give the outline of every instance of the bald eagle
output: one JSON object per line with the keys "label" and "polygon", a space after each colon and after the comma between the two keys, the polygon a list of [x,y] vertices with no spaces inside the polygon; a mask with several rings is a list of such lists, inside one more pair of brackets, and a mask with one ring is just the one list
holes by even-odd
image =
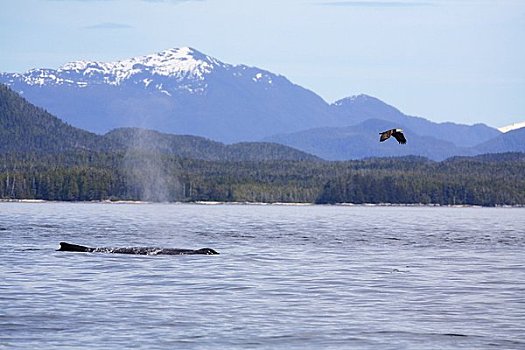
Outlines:
{"label": "bald eagle", "polygon": [[393,129],[385,131],[380,133],[380,142],[382,142],[386,140],[392,136],[401,144],[406,144],[406,139],[403,133],[402,129],[395,128],[397,129]]}

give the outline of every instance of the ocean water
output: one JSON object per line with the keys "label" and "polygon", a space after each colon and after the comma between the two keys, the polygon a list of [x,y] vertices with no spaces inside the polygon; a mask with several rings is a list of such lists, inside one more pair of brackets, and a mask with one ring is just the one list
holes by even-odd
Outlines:
{"label": "ocean water", "polygon": [[[237,205],[57,203],[0,203],[0,349],[408,349],[525,349],[525,208],[503,208]],[[60,241],[99,247],[157,246],[171,248],[213,248],[221,253],[213,256],[144,256],[95,253],[56,252]]]}

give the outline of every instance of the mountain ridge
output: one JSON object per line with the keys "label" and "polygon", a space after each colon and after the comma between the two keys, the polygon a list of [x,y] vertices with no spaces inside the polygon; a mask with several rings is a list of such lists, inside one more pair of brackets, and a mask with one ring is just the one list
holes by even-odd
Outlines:
{"label": "mountain ridge", "polygon": [[465,156],[469,157],[487,154],[514,152],[525,152],[525,128],[517,129],[500,134],[482,143],[472,146],[458,146],[449,141],[431,136],[418,134],[408,127],[403,127],[404,133],[408,141],[406,145],[399,145],[393,140],[389,140],[383,143],[378,142],[379,138],[375,131],[396,128],[399,124],[388,120],[368,119],[363,122],[349,127],[329,127],[305,130],[295,133],[273,135],[265,139],[265,141],[283,144],[306,152],[327,160],[337,161],[375,157],[400,157],[412,155],[424,157],[436,161],[440,161],[457,156]]}
{"label": "mountain ridge", "polygon": [[96,151],[113,149],[115,145],[112,144],[99,135],[71,126],[50,114],[42,108],[34,106],[4,85],[0,84],[0,152],[38,152],[57,153],[66,150],[92,150]]}
{"label": "mountain ridge", "polygon": [[[0,83],[5,83],[35,105],[41,106],[71,125],[103,135],[113,129],[130,127],[155,130],[165,133],[181,135],[195,135],[226,143],[266,141],[280,135],[284,135],[322,128],[348,128],[370,120],[384,120],[396,127],[401,127],[420,137],[452,144],[450,150],[471,148],[498,137],[502,132],[483,124],[467,125],[448,122],[436,123],[421,117],[406,115],[396,108],[374,97],[362,94],[345,98],[330,104],[314,92],[291,82],[286,77],[255,67],[228,64],[190,47],[165,50],[151,54],[111,62],[77,61],[67,63],[58,69],[31,70],[23,74],[0,73]],[[432,159],[440,159],[451,152],[445,151],[440,154],[428,154]],[[336,158],[351,159],[351,153],[339,153]],[[372,152],[361,156],[375,156]],[[315,144],[315,136],[310,142]]]}
{"label": "mountain ridge", "polygon": [[518,129],[525,128],[525,121],[521,122],[515,123],[501,127],[500,127],[497,129],[503,133],[504,133]]}
{"label": "mountain ridge", "polygon": [[499,135],[500,131],[482,124],[466,125],[449,122],[437,123],[427,120],[421,117],[405,115],[398,109],[384,102],[377,98],[364,94],[352,96],[334,102],[331,106],[339,114],[353,121],[353,126],[369,119],[376,119],[387,120],[409,129],[417,130],[418,135],[438,138],[453,143],[459,147],[471,147],[488,140]]}
{"label": "mountain ridge", "polygon": [[108,140],[124,145],[126,151],[131,152],[148,152],[172,154],[182,158],[194,159],[212,161],[255,161],[278,160],[296,160],[321,161],[321,159],[315,156],[288,146],[269,142],[245,142],[228,145],[202,137],[190,135],[176,135],[163,133],[153,130],[134,128],[119,128],[106,133],[103,137]]}
{"label": "mountain ridge", "polygon": [[378,130],[386,130],[395,128],[399,125],[393,121],[374,119],[368,119],[358,124],[346,127],[331,127],[311,129],[296,133],[275,135],[266,139],[266,141],[280,143],[318,156],[324,159],[335,161],[341,161],[351,159],[360,159],[374,157],[388,157],[419,156],[438,161],[457,155],[466,155],[471,153],[468,149],[456,146],[452,142],[428,136],[422,136],[405,127],[403,129],[408,141],[406,145],[399,145],[393,139],[380,143]]}
{"label": "mountain ridge", "polygon": [[104,135],[99,135],[71,126],[39,107],[34,106],[18,94],[0,83],[0,153],[61,153],[74,151],[109,152],[140,152],[154,154],[169,154],[184,158],[204,160],[235,161],[296,160],[322,161],[319,158],[288,146],[278,144],[249,142],[240,144],[227,145],[201,137],[188,135],[170,135],[151,130],[137,129],[116,129]]}
{"label": "mountain ridge", "polygon": [[[330,114],[328,104],[320,97],[311,91],[294,84],[284,77],[259,68],[242,65],[230,65],[211,58],[205,61],[194,59],[194,55],[201,58],[205,55],[191,48],[166,50],[151,57],[147,55],[112,63],[107,67],[127,67],[120,80],[116,74],[108,74],[110,69],[99,63],[78,63],[65,65],[63,70],[33,70],[23,74],[0,73],[0,83],[4,83],[23,95],[34,104],[46,108],[50,113],[75,126],[97,133],[104,133],[119,127],[141,127],[177,134],[191,134],[205,137],[228,143],[244,141],[257,141],[274,132],[297,131],[307,126],[338,125],[337,120]],[[144,63],[158,61],[161,54],[173,55],[178,66],[159,72]],[[199,74],[189,74],[190,70],[178,68],[202,67]],[[170,76],[169,72],[179,72],[178,76]]]}

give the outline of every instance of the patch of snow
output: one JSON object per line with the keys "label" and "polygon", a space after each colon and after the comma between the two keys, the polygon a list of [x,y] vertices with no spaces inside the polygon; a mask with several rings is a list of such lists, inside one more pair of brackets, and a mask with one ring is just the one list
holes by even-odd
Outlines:
{"label": "patch of snow", "polygon": [[270,85],[273,84],[273,81],[270,74],[266,74],[261,72],[259,72],[255,74],[255,76],[251,79],[255,82],[265,82]]}
{"label": "patch of snow", "polygon": [[509,125],[498,128],[499,131],[505,133],[514,130],[519,129],[525,127],[525,122],[517,122],[519,123],[514,123]]}
{"label": "patch of snow", "polygon": [[369,99],[371,97],[365,94],[360,94],[358,95],[354,95],[347,97],[344,98],[335,102],[334,103],[335,106],[340,106],[346,103],[350,103],[358,101],[365,101]]}

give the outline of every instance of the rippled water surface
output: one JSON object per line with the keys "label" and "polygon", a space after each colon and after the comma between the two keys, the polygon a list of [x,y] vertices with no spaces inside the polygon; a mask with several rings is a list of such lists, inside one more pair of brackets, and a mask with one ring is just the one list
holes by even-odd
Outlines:
{"label": "rippled water surface", "polygon": [[[525,208],[440,208],[418,207],[207,205],[152,204],[0,203],[0,349],[114,349],[119,348],[176,349],[525,349]],[[95,253],[55,252],[60,241],[98,247],[156,246],[170,248],[215,248],[221,255],[209,256],[144,256]]]}

